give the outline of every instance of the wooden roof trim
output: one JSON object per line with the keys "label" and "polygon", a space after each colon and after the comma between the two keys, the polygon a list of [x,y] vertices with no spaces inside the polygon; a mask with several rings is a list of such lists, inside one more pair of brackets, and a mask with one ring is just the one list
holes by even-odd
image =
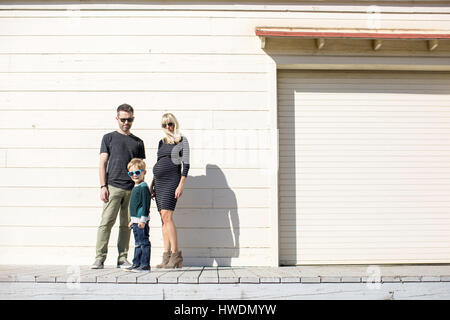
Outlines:
{"label": "wooden roof trim", "polygon": [[256,35],[262,37],[278,37],[301,38],[335,38],[358,39],[385,39],[408,40],[408,39],[415,40],[429,40],[450,39],[450,33],[398,33],[394,32],[390,33],[366,32],[352,32],[312,31],[291,31],[269,30],[260,29],[256,28]]}

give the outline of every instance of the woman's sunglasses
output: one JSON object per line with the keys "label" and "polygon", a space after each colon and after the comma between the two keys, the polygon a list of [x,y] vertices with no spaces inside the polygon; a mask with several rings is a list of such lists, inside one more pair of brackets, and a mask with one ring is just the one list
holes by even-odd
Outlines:
{"label": "woman's sunglasses", "polygon": [[146,170],[138,170],[134,171],[128,172],[128,175],[131,177],[134,175],[138,176],[143,172]]}
{"label": "woman's sunglasses", "polygon": [[174,126],[174,123],[170,122],[166,125],[167,124],[162,124],[162,128],[166,128],[166,126]]}

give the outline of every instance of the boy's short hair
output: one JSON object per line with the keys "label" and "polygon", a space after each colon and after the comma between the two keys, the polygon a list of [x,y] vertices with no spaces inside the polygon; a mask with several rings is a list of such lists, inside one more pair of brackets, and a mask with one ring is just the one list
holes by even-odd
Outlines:
{"label": "boy's short hair", "polygon": [[127,104],[124,104],[120,105],[117,109],[117,113],[118,115],[120,111],[124,111],[129,113],[134,114],[134,111],[131,105]]}
{"label": "boy's short hair", "polygon": [[142,159],[136,158],[134,158],[128,163],[127,168],[129,171],[132,166],[136,166],[140,170],[144,170],[146,169],[146,165],[144,161]]}

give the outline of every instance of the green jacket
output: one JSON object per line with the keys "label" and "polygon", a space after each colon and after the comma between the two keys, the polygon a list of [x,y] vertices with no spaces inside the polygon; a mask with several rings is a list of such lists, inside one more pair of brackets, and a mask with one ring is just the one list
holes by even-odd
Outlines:
{"label": "green jacket", "polygon": [[150,204],[151,198],[150,191],[148,186],[146,182],[142,182],[141,184],[137,185],[132,189],[129,206],[129,210],[132,223],[147,222],[149,219]]}

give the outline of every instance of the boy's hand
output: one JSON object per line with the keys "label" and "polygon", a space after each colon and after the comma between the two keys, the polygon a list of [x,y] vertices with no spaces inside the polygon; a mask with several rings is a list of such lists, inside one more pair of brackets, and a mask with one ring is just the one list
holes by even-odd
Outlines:
{"label": "boy's hand", "polygon": [[143,229],[145,227],[145,223],[143,222],[139,222],[138,224],[138,228]]}

